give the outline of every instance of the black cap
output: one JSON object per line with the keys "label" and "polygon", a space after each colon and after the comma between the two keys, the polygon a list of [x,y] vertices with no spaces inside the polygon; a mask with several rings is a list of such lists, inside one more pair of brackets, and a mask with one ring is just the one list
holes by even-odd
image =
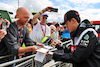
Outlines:
{"label": "black cap", "polygon": [[61,24],[64,25],[66,21],[71,19],[72,18],[79,17],[79,13],[78,12],[74,10],[72,10],[68,11],[66,14],[65,12],[64,18],[64,22]]}
{"label": "black cap", "polygon": [[61,26],[57,23],[56,22],[55,27],[59,27]]}

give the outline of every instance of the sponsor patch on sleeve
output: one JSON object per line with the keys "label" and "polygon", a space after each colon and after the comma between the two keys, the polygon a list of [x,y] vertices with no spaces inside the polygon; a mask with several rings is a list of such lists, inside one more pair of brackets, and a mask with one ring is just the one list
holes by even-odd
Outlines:
{"label": "sponsor patch on sleeve", "polygon": [[88,40],[89,39],[89,35],[87,33],[84,37],[85,40]]}
{"label": "sponsor patch on sleeve", "polygon": [[87,47],[89,43],[89,35],[87,33],[80,42],[80,46],[82,46]]}

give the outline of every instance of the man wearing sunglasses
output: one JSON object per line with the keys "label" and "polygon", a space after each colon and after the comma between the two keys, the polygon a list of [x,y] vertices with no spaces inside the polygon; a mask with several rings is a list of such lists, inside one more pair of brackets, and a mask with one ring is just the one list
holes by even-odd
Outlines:
{"label": "man wearing sunglasses", "polygon": [[[50,36],[51,32],[51,29],[50,28],[46,23],[48,16],[45,12],[48,11],[50,12],[50,8],[51,8],[53,7],[48,7],[39,12],[35,14],[31,23],[33,24],[33,29],[31,35],[30,33],[30,38],[35,41],[41,43],[42,43],[42,39],[47,36]],[[36,20],[39,18],[40,21]]]}

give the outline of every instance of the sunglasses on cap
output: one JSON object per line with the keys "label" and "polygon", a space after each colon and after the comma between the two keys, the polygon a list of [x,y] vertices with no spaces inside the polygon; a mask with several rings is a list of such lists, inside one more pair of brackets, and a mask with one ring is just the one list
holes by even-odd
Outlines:
{"label": "sunglasses on cap", "polygon": [[47,17],[45,16],[43,16],[43,19],[47,19]]}

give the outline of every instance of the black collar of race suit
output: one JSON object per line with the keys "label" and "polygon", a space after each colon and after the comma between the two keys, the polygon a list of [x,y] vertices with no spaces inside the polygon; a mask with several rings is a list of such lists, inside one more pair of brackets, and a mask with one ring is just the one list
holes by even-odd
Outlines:
{"label": "black collar of race suit", "polygon": [[77,36],[79,33],[77,33],[81,31],[79,30],[80,28],[79,29],[80,23],[75,31],[71,32],[71,36],[72,38]]}
{"label": "black collar of race suit", "polygon": [[80,36],[80,35],[85,29],[90,28],[94,28],[92,24],[86,19],[82,21],[78,26],[76,30],[71,33],[71,37],[74,38],[72,37],[76,37]]}

